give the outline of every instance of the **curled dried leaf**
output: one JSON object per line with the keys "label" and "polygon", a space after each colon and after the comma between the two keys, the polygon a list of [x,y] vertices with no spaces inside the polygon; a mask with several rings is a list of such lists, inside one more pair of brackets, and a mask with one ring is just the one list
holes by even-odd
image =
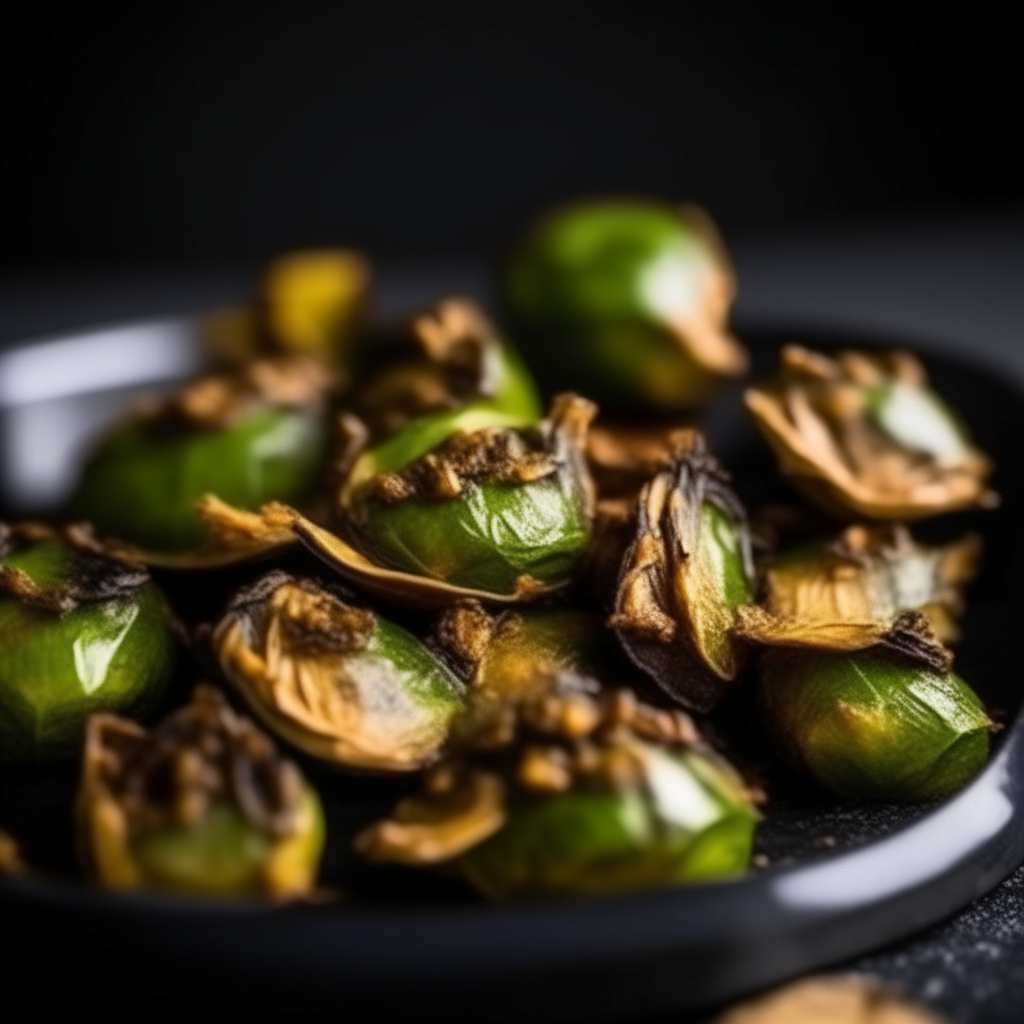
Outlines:
{"label": "curled dried leaf", "polygon": [[877,354],[842,352],[835,359],[792,345],[783,349],[781,373],[773,383],[746,391],[746,405],[777,456],[782,473],[827,510],[845,518],[916,519],[965,508],[994,506],[998,499],[985,485],[992,468],[989,459],[971,444],[953,412],[929,389],[924,369],[915,357],[904,352]]}
{"label": "curled dried leaf", "polygon": [[677,451],[672,469],[658,474],[644,488],[640,496],[635,535],[621,566],[612,624],[631,659],[673,697],[694,710],[706,711],[719,699],[740,670],[740,653],[733,634],[737,608],[749,602],[753,592],[754,573],[745,511],[728,483],[729,477],[707,449],[701,434],[692,431]]}
{"label": "curled dried leaf", "polygon": [[[940,644],[957,639],[956,619],[963,607],[962,587],[974,574],[980,554],[980,542],[973,535],[943,547],[928,548],[917,543],[903,525],[849,527],[834,543],[803,548],[781,559],[765,572],[765,592],[761,608],[740,608],[737,633],[753,643],[844,651],[860,650],[879,644],[901,647],[912,634],[909,650],[915,650],[919,639],[928,651],[927,663],[936,667],[950,658]],[[924,621],[918,624],[910,613],[920,613]]]}
{"label": "curled dried leaf", "polygon": [[389,819],[373,824],[357,835],[354,843],[356,851],[369,860],[414,865],[428,865],[453,860],[499,831],[506,821],[505,787],[500,778],[493,773],[470,770],[457,771],[446,766],[434,772],[425,795],[405,799],[396,806]]}
{"label": "curled dried leaf", "polygon": [[603,499],[635,495],[652,476],[671,467],[674,456],[680,444],[685,444],[685,427],[678,425],[639,426],[600,422],[592,426],[588,434],[586,452],[589,466],[599,494]]}

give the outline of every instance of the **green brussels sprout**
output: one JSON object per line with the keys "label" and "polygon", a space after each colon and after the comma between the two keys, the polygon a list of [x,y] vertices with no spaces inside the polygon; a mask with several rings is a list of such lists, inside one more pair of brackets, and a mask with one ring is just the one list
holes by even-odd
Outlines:
{"label": "green brussels sprout", "polygon": [[466,299],[447,299],[414,320],[409,333],[398,345],[379,344],[363,353],[375,363],[364,370],[365,381],[356,389],[355,410],[376,439],[393,435],[412,421],[439,413],[456,411],[468,406],[504,413],[528,424],[541,420],[543,412],[534,382],[520,356],[497,332],[474,301]]}
{"label": "green brussels sprout", "polygon": [[972,445],[954,412],[930,389],[926,371],[916,357],[906,352],[867,353],[848,350],[832,357],[791,345],[784,347],[777,379],[747,391],[744,399],[756,425],[777,456],[781,471],[802,491],[826,511],[842,519],[913,520],[962,509],[995,507],[999,497],[986,486],[993,467],[990,459]]}
{"label": "green brussels sprout", "polygon": [[313,360],[296,359],[260,360],[233,375],[206,378],[194,383],[168,401],[142,411],[109,434],[86,465],[72,508],[75,514],[92,521],[100,532],[157,552],[180,552],[201,547],[209,537],[195,504],[210,492],[230,504],[253,510],[271,500],[297,501],[309,494],[322,467],[328,443],[324,398],[329,381],[327,372]]}
{"label": "green brussels sprout", "polygon": [[732,768],[700,740],[691,721],[680,712],[664,712],[639,703],[630,691],[608,692],[598,699],[593,681],[563,675],[542,688],[524,687],[515,699],[486,693],[455,732],[456,757],[427,773],[424,794],[401,801],[390,818],[366,829],[356,838],[356,849],[370,860],[417,865],[450,864],[485,895],[498,901],[541,896],[567,897],[606,894],[734,876],[743,872],[749,862],[757,817],[750,794]]}
{"label": "green brussels sprout", "polygon": [[269,739],[246,720],[235,715],[218,691],[198,686],[191,702],[148,733],[133,723],[110,715],[95,715],[89,722],[77,807],[80,846],[90,873],[104,887],[126,890],[151,889],[207,897],[232,898],[258,896],[285,898],[303,895],[314,885],[324,841],[324,821],[318,798],[294,764],[279,757]]}
{"label": "green brussels sprout", "polygon": [[433,759],[447,737],[451,720],[463,705],[464,686],[448,668],[412,634],[372,612],[349,605],[324,585],[275,571],[239,593],[213,634],[213,645],[224,674],[270,731],[316,758],[344,767],[387,772],[413,771]]}
{"label": "green brussels sprout", "polygon": [[581,559],[590,538],[592,491],[583,455],[584,437],[594,410],[585,400],[565,395],[555,402],[549,419],[537,426],[520,426],[515,418],[477,406],[411,423],[398,434],[362,455],[355,463],[341,497],[345,524],[358,548],[381,566],[486,594],[508,595],[566,583]]}
{"label": "green brussels sprout", "polygon": [[725,327],[735,288],[732,270],[717,232],[707,216],[695,208],[635,200],[587,201],[552,213],[535,224],[513,250],[501,285],[513,336],[544,385],[553,390],[575,387],[608,409],[678,410],[703,403],[722,380],[745,372],[747,354]]}
{"label": "green brussels sprout", "polygon": [[734,636],[738,610],[753,599],[755,579],[745,510],[728,484],[729,477],[706,448],[703,436],[694,431],[679,435],[673,465],[651,479],[640,494],[635,536],[621,565],[612,623],[628,656],[674,698],[691,709],[703,712],[714,706],[735,679],[742,665],[742,652]]}
{"label": "green brussels sprout", "polygon": [[496,700],[519,700],[542,695],[550,686],[552,680],[564,675],[590,677],[610,686],[626,684],[639,674],[625,656],[598,614],[571,608],[533,609],[492,615],[477,601],[461,601],[445,613],[438,626],[436,644],[455,665],[475,693]]}
{"label": "green brussels sprout", "polygon": [[88,716],[96,712],[109,711],[143,717],[152,712],[161,700],[173,670],[175,647],[164,599],[144,568],[110,559],[83,528],[70,528],[61,535],[44,527],[8,527],[0,524],[0,760],[17,763],[44,762],[77,754]]}
{"label": "green brussels sprout", "polygon": [[765,720],[779,747],[793,764],[803,768],[828,789],[847,797],[902,801],[923,801],[947,796],[965,785],[983,766],[989,750],[989,718],[975,692],[954,673],[911,663],[882,648],[851,652],[772,650],[764,656],[760,695]]}
{"label": "green brussels sprout", "polygon": [[743,873],[749,864],[756,816],[733,774],[703,754],[670,752],[647,743],[629,749],[640,765],[636,779],[538,797],[521,796],[509,805],[505,825],[485,842],[466,852],[459,866],[471,883],[491,898],[502,901],[531,896],[578,896],[607,894],[732,877]]}

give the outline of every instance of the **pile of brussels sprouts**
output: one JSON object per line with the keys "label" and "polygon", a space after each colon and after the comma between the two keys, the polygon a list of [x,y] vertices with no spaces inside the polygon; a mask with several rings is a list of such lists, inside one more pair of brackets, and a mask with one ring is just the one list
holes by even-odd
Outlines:
{"label": "pile of brussels sprouts", "polygon": [[[985,483],[990,467],[909,353],[827,355],[787,346],[776,378],[747,390],[745,403],[789,482],[835,524],[791,511],[788,521],[818,523],[787,545],[769,543],[766,510],[746,509],[694,422],[722,383],[747,371],[747,353],[726,326],[736,283],[720,237],[701,211],[642,201],[601,201],[558,210],[532,226],[513,248],[501,274],[501,331],[469,300],[449,297],[401,328],[382,329],[370,316],[370,265],[348,250],[292,253],[267,267],[253,303],[204,320],[211,372],[174,393],[145,400],[97,443],[62,522],[0,526],[0,761],[19,770],[79,759],[76,823],[83,870],[100,886],[218,896],[302,897],[315,889],[328,823],[308,774],[330,787],[329,771],[419,776],[385,819],[366,821],[353,845],[366,860],[453,872],[494,900],[600,894],[734,876],[748,869],[762,795],[709,739],[704,717],[735,687],[785,759],[843,798],[915,801],[938,799],[962,787],[986,761],[991,721],[976,694],[951,670],[963,589],[980,556],[973,537],[935,548],[917,542],[905,522],[995,502]],[[31,865],[31,844],[2,834],[6,865]]]}

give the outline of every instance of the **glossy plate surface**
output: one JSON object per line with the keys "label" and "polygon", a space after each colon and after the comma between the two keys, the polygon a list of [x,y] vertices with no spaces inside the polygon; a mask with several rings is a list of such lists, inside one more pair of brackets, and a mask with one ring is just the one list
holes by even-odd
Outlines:
{"label": "glossy plate surface", "polygon": [[[46,961],[61,981],[40,999],[139,999],[188,1012],[202,983],[205,1005],[294,1017],[330,1012],[406,1012],[418,1020],[615,1020],[699,1008],[886,944],[943,918],[996,884],[1024,858],[1024,726],[1018,658],[1024,553],[1017,523],[1024,504],[1024,477],[1016,461],[1024,429],[1024,398],[980,369],[926,356],[935,384],[963,414],[980,445],[994,457],[1003,506],[992,514],[958,516],[920,531],[939,539],[972,529],[984,538],[987,555],[981,576],[970,591],[957,667],[1005,724],[986,770],[964,792],[937,806],[860,805],[832,798],[776,765],[765,776],[771,798],[757,844],[769,865],[736,882],[581,903],[500,908],[482,905],[455,881],[356,865],[349,856],[348,836],[392,801],[407,783],[346,778],[305,764],[327,805],[331,835],[324,874],[350,894],[340,903],[279,908],[210,904],[102,894],[58,877],[69,869],[72,768],[35,773],[0,770],[0,823],[34,830],[56,849],[49,879],[0,881],[0,936],[7,979]],[[170,321],[58,339],[0,354],[0,504],[7,515],[52,507],[67,493],[85,438],[118,412],[141,386],[166,384],[196,370],[202,360],[187,322]],[[752,503],[787,494],[774,477],[773,460],[746,422],[736,387],[715,407],[706,424],[713,446],[735,474],[742,495]],[[755,356],[756,374],[770,370],[781,342],[795,339],[812,346],[900,344],[900,339],[843,338],[802,329],[797,337],[751,328],[740,332]],[[742,692],[716,714],[718,728],[756,766],[767,760]]]}

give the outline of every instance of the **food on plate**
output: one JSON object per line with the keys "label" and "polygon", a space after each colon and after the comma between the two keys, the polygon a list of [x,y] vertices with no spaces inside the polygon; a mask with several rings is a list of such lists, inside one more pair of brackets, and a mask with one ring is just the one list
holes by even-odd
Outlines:
{"label": "food on plate", "polygon": [[310,495],[322,473],[329,443],[327,398],[333,378],[319,362],[302,357],[257,360],[239,369],[199,379],[168,398],[144,404],[105,437],[86,465],[71,508],[76,516],[90,520],[99,532],[159,553],[179,553],[202,547],[209,538],[195,504],[209,492],[231,505],[251,510],[273,500],[297,502]]}
{"label": "food on plate", "polygon": [[889,801],[925,801],[947,796],[961,788],[976,775],[987,759],[991,721],[976,693],[948,667],[877,647],[862,651],[774,650],[764,656],[758,693],[766,725],[786,758],[809,773],[825,787],[842,796]]}
{"label": "food on plate", "polygon": [[293,763],[279,756],[270,740],[245,719],[235,714],[217,690],[198,686],[190,702],[149,732],[129,720],[101,713],[89,720],[76,808],[81,849],[91,876],[104,887],[122,890],[154,889],[196,896],[293,898],[309,893],[315,883],[324,840],[324,827],[319,798]]}
{"label": "food on plate", "polygon": [[410,423],[396,435],[358,456],[340,494],[340,518],[356,546],[377,565],[469,590],[497,595],[530,594],[567,583],[586,551],[593,512],[593,491],[584,456],[586,433],[595,410],[591,403],[570,394],[554,400],[547,419],[532,426],[500,412],[471,408]]}
{"label": "food on plate", "polygon": [[[249,307],[219,312],[203,322],[210,370],[166,397],[149,399],[113,427],[87,460],[70,511],[88,523],[0,526],[0,766],[32,784],[83,748],[76,821],[86,873],[102,886],[212,897],[286,899],[313,894],[325,848],[324,884],[359,901],[363,886],[431,884],[399,866],[421,866],[496,901],[577,898],[733,878],[774,852],[768,835],[752,860],[755,829],[799,768],[839,800],[928,801],[963,788],[987,762],[994,717],[954,664],[968,594],[981,558],[981,541],[950,520],[909,528],[908,521],[994,507],[990,463],[908,353],[783,349],[779,375],[746,390],[746,408],[773,450],[745,460],[713,394],[748,368],[747,352],[727,327],[736,282],[721,239],[700,210],[637,200],[598,200],[564,208],[535,223],[514,246],[499,283],[507,319],[493,323],[476,299],[445,297],[406,323],[385,321],[371,306],[369,260],[350,249],[288,253],[267,267]],[[0,800],[0,872],[18,872],[26,828]],[[38,877],[31,834],[24,847]],[[279,741],[308,774],[277,752]]]}
{"label": "food on plate", "polygon": [[746,513],[730,484],[729,476],[708,450],[702,435],[693,431],[679,436],[672,467],[653,476],[640,494],[634,538],[621,563],[612,624],[630,658],[674,698],[693,711],[709,711],[731,685],[741,668],[743,651],[737,644],[734,630],[738,608],[752,601],[755,578]]}
{"label": "food on plate", "polygon": [[844,351],[832,357],[791,344],[782,350],[780,375],[772,382],[746,391],[746,403],[760,431],[775,452],[781,472],[822,508],[845,519],[912,520],[972,507],[990,507],[999,499],[986,485],[992,468],[990,460],[974,446],[956,415],[930,387],[925,370],[916,357],[905,351],[875,353]]}
{"label": "food on plate", "polygon": [[225,677],[269,730],[311,756],[341,767],[390,772],[413,771],[434,759],[446,738],[451,719],[463,704],[464,686],[443,661],[409,632],[369,609],[348,603],[335,591],[314,580],[293,577],[277,569],[238,593],[213,634],[213,646]]}
{"label": "food on plate", "polygon": [[526,897],[571,897],[605,894],[734,876],[747,868],[757,816],[751,794],[732,767],[702,742],[692,721],[682,712],[659,711],[638,701],[630,690],[600,692],[594,681],[562,673],[519,699],[482,697],[456,727],[455,755],[426,774],[424,791],[399,803],[390,818],[369,827],[356,838],[357,850],[371,860],[412,865],[452,865],[488,898],[503,901]]}
{"label": "food on plate", "polygon": [[242,364],[260,356],[300,355],[319,359],[344,376],[350,368],[366,312],[371,274],[369,261],[359,252],[343,249],[312,249],[286,253],[271,262],[264,270],[255,301],[250,306],[221,308],[203,319],[202,329],[206,346],[214,358],[229,364]]}
{"label": "food on plate", "polygon": [[70,527],[60,531],[38,524],[0,525],[0,761],[19,763],[47,762],[76,755],[80,748],[85,724],[91,714],[103,711],[143,718],[154,711],[162,699],[173,670],[176,652],[170,617],[164,598],[143,566],[112,558],[85,527]]}
{"label": "food on plate", "polygon": [[697,208],[637,200],[587,201],[552,212],[535,223],[513,248],[501,282],[512,333],[538,378],[551,391],[577,389],[608,410],[668,412],[706,403],[722,381],[746,372],[748,361],[744,348],[726,329],[735,290],[735,277],[720,237],[707,215]]}

